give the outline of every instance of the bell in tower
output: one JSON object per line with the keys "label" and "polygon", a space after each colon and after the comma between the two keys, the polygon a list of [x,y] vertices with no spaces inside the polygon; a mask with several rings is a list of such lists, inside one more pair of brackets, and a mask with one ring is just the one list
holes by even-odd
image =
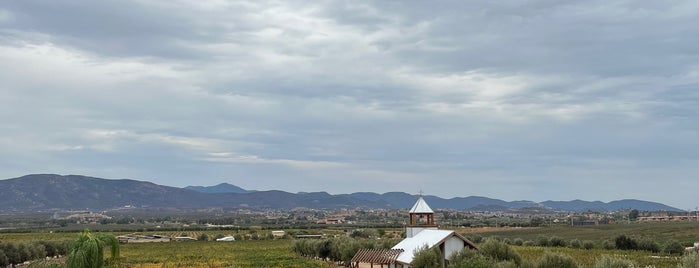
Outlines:
{"label": "bell in tower", "polygon": [[418,233],[423,230],[430,229],[436,230],[437,226],[434,221],[434,212],[425,201],[421,194],[416,203],[412,207],[409,212],[409,221],[406,227],[406,237],[410,238]]}

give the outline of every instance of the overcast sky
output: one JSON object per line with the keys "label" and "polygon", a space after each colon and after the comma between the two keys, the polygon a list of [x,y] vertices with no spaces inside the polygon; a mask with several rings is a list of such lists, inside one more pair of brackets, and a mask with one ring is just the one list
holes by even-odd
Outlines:
{"label": "overcast sky", "polygon": [[115,179],[129,178],[173,186],[210,185],[227,182],[249,189],[342,193],[403,191],[448,197],[478,195],[507,200],[613,200],[632,198],[661,202],[686,210],[698,206],[699,174],[699,2],[693,1],[401,1],[36,1],[2,1],[0,11],[0,178],[11,178],[33,173],[76,174]]}

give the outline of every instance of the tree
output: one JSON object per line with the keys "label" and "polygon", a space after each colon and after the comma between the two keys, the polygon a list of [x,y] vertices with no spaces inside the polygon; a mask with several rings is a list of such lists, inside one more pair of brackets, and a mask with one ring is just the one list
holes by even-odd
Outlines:
{"label": "tree", "polygon": [[105,262],[104,257],[104,249],[105,245],[110,247],[111,259],[116,260],[119,255],[119,245],[117,239],[112,236],[102,235],[96,235],[86,230],[72,243],[72,244],[68,254],[67,268],[99,268],[104,267]]}
{"label": "tree", "polygon": [[468,248],[465,248],[460,251],[456,253],[451,256],[451,260],[448,266],[450,268],[490,268],[495,266],[495,261],[492,260],[480,254],[476,251]]}
{"label": "tree", "polygon": [[494,260],[499,261],[512,261],[519,265],[522,259],[518,252],[514,250],[508,245],[502,242],[500,242],[494,239],[489,239],[479,246],[481,254]]}
{"label": "tree", "polygon": [[417,268],[439,268],[443,267],[443,259],[441,251],[436,247],[431,249],[426,245],[414,253],[414,257],[412,263],[412,267]]}
{"label": "tree", "polygon": [[639,211],[636,209],[634,209],[630,211],[628,215],[629,220],[635,221],[639,216]]}
{"label": "tree", "polygon": [[638,245],[636,240],[632,238],[625,235],[620,235],[615,238],[615,246],[617,249],[624,250],[636,250],[638,249]]}
{"label": "tree", "polygon": [[675,240],[671,240],[670,242],[669,240],[665,247],[664,252],[668,254],[682,254],[684,251],[684,247],[682,244]]}
{"label": "tree", "polygon": [[198,240],[203,241],[207,241],[209,240],[209,236],[205,233],[201,233],[203,234],[199,235]]}

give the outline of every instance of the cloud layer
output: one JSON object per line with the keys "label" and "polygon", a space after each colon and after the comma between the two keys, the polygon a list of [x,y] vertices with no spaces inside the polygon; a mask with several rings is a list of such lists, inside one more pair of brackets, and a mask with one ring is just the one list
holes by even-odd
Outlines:
{"label": "cloud layer", "polygon": [[699,7],[696,2],[531,1],[515,3],[488,3],[472,1],[429,3],[382,2],[216,1],[195,4],[190,1],[68,1],[64,2],[14,1],[0,6],[0,159],[0,175],[5,178],[39,172],[83,174],[112,178],[136,178],[173,186],[210,185],[224,181],[252,189],[273,189],[343,193],[358,191],[422,191],[444,197],[478,195],[510,200],[583,199],[609,200],[635,198],[664,202],[685,209],[694,208],[695,175],[699,169],[699,27],[696,23]]}

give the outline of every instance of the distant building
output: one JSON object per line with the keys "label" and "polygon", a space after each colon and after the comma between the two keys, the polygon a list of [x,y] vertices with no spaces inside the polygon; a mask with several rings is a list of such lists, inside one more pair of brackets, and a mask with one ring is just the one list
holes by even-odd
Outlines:
{"label": "distant building", "polygon": [[281,230],[276,230],[278,231],[273,231],[270,233],[274,236],[272,237],[282,237],[286,234],[285,231]]}
{"label": "distant building", "polygon": [[414,254],[423,247],[426,246],[430,249],[437,248],[441,251],[445,268],[453,254],[458,252],[465,248],[473,249],[477,249],[475,245],[467,239],[453,231],[449,230],[439,230],[434,220],[434,212],[424,200],[421,195],[409,212],[409,222],[406,228],[406,238],[390,249],[378,250],[361,250],[352,258],[352,267],[362,268],[367,267],[410,268],[413,260]]}

